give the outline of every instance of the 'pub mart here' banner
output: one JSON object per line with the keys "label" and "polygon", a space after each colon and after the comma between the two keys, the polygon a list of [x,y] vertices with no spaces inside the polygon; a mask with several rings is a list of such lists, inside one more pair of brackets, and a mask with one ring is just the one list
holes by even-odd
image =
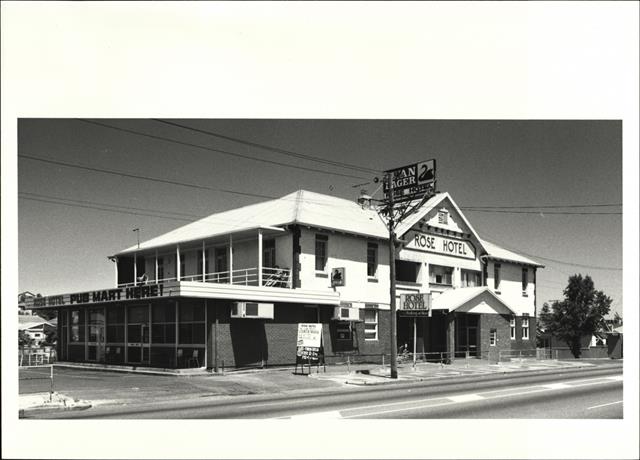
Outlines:
{"label": "'pub mart here' banner", "polygon": [[145,285],[84,292],[71,294],[64,294],[52,296],[28,298],[25,303],[27,308],[40,308],[97,303],[163,297],[165,293],[163,284],[153,284],[151,285]]}

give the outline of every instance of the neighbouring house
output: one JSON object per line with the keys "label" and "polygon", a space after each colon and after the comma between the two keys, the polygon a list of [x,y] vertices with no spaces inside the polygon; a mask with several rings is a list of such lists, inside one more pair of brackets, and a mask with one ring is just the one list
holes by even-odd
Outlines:
{"label": "neighbouring house", "polygon": [[18,318],[19,321],[18,326],[18,330],[26,333],[33,341],[33,346],[39,346],[45,341],[47,332],[51,330],[56,330],[57,326],[57,321],[48,321],[36,315],[19,315]]}
{"label": "neighbouring house", "polygon": [[[54,309],[58,312],[58,357],[63,361],[169,368],[197,367],[212,368],[294,364],[298,323],[322,323],[322,341],[327,362],[342,360],[349,354],[353,360],[378,360],[390,349],[390,265],[388,228],[369,199],[351,200],[300,190],[280,198],[211,215],[109,256],[114,268],[114,284],[93,290],[28,299],[27,305],[35,310]],[[442,353],[451,358],[535,349],[536,313],[536,271],[544,266],[529,258],[481,238],[449,193],[436,193],[395,229],[399,244],[395,265],[398,306],[403,294],[431,294],[431,315],[414,318],[399,310],[396,329],[399,346],[412,343],[419,353]]]}

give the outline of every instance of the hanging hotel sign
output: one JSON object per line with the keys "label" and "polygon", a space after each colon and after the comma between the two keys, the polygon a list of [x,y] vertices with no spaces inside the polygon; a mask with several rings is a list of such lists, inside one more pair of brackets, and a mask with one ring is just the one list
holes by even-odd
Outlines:
{"label": "hanging hotel sign", "polygon": [[153,284],[149,285],[144,285],[102,290],[42,297],[36,297],[27,300],[26,305],[31,308],[39,308],[98,303],[129,300],[163,297],[165,293],[163,284]]}
{"label": "hanging hotel sign", "polygon": [[413,232],[413,236],[409,240],[405,248],[435,253],[450,256],[472,259],[476,259],[476,252],[474,246],[468,241],[421,233],[419,232]]}
{"label": "hanging hotel sign", "polygon": [[[431,195],[435,194],[435,181],[436,163],[435,159],[429,160],[386,171],[384,174],[391,177],[391,187],[393,190],[393,197],[395,202],[411,201],[421,199],[426,195]],[[389,199],[389,184],[385,180],[383,183],[383,191],[385,199]]]}
{"label": "hanging hotel sign", "polygon": [[419,293],[415,294],[401,294],[400,299],[400,304],[398,308],[399,313],[403,316],[430,316],[431,308],[431,293]]}

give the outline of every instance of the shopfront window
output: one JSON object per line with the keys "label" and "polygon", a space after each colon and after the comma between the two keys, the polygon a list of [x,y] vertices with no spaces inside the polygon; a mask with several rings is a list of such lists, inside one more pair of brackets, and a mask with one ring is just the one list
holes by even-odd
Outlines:
{"label": "shopfront window", "polygon": [[70,323],[71,327],[71,342],[76,342],[76,343],[85,341],[85,329],[84,310],[75,310],[71,312],[71,319]]}
{"label": "shopfront window", "polygon": [[180,344],[205,344],[205,314],[203,305],[184,303],[179,304],[179,334],[178,339]]}
{"label": "shopfront window", "polygon": [[152,308],[152,344],[171,344],[175,343],[175,305],[171,303],[165,304],[155,304]]}

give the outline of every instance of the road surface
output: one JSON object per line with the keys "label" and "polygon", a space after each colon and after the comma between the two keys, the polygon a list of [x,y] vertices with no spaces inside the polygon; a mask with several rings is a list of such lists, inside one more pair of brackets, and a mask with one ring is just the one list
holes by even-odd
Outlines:
{"label": "road surface", "polygon": [[505,418],[528,419],[551,418],[585,418],[590,419],[623,418],[622,390],[623,386],[621,369],[606,369],[602,368],[549,374],[529,374],[474,381],[419,382],[407,384],[396,383],[361,388],[356,391],[352,389],[296,395],[256,395],[225,397],[202,397],[141,404],[107,405],[94,407],[88,410],[33,414],[39,418],[196,419],[246,418],[253,419],[275,418],[296,419],[300,417],[329,419],[388,418]]}

